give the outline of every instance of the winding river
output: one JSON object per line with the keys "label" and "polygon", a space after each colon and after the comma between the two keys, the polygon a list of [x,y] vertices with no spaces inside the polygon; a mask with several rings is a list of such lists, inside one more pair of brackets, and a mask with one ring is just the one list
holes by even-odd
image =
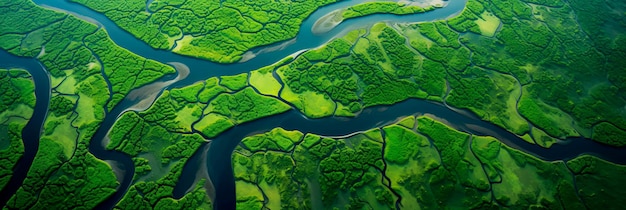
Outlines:
{"label": "winding river", "polygon": [[[296,110],[246,123],[228,130],[197,151],[185,167],[175,190],[175,197],[181,197],[196,181],[197,172],[206,167],[215,191],[214,204],[217,209],[235,209],[235,187],[231,161],[232,152],[241,139],[250,135],[266,132],[277,127],[328,136],[343,136],[390,124],[405,116],[427,114],[447,122],[451,126],[457,129],[479,135],[489,135],[497,138],[507,145],[546,160],[567,160],[583,154],[592,154],[616,163],[626,164],[626,148],[616,148],[603,145],[587,139],[574,138],[558,143],[547,149],[527,142],[515,135],[497,126],[481,120],[474,115],[469,115],[457,112],[441,104],[419,99],[411,99],[389,106],[380,106],[367,108],[355,118],[333,117],[318,119],[308,119]],[[130,94],[105,117],[104,121],[92,139],[89,149],[95,156],[110,163],[116,170],[120,185],[115,194],[99,205],[97,209],[111,209],[124,195],[132,183],[132,176],[135,170],[131,158],[126,154],[105,149],[106,136],[119,116],[126,111],[144,109],[146,101],[154,101],[155,92],[159,93],[168,88],[181,87],[216,76],[237,74],[247,72],[275,63],[283,58],[304,50],[318,47],[332,39],[356,28],[365,28],[381,21],[396,23],[421,22],[445,19],[460,13],[465,6],[466,0],[453,0],[445,7],[426,13],[402,16],[377,14],[345,21],[333,29],[323,34],[313,34],[311,29],[317,20],[332,11],[363,2],[368,0],[343,1],[320,8],[304,21],[296,38],[250,50],[248,61],[232,64],[220,64],[185,56],[178,55],[168,51],[154,49],[122,29],[103,15],[78,4],[70,3],[63,0],[33,0],[36,4],[66,11],[86,18],[105,28],[115,43],[141,56],[164,63],[177,62],[177,71],[183,66],[189,67],[188,75],[169,76],[156,82],[164,85],[142,94]],[[48,102],[50,95],[50,78],[36,60],[16,57],[0,50],[1,66],[26,68],[32,74],[36,84],[37,102],[34,115],[24,131],[41,130],[48,108]],[[23,132],[26,154],[20,161],[9,186],[2,193],[0,204],[4,204],[21,184],[31,164],[38,147],[39,133],[35,132]]]}
{"label": "winding river", "polygon": [[32,76],[35,86],[35,93],[36,101],[32,117],[22,131],[22,137],[25,151],[22,158],[19,159],[15,167],[13,175],[5,187],[0,194],[0,204],[5,204],[14,193],[16,192],[23,182],[32,164],[39,147],[39,140],[42,132],[43,124],[47,115],[51,92],[50,77],[48,73],[38,60],[31,58],[18,57],[0,49],[0,68],[19,68],[27,70]]}

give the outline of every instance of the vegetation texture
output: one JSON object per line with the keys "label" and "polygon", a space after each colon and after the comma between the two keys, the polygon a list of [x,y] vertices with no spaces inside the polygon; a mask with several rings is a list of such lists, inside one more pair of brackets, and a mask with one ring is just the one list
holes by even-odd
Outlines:
{"label": "vegetation texture", "polygon": [[364,16],[375,14],[392,14],[399,15],[414,14],[429,11],[434,9],[434,7],[423,8],[416,6],[412,5],[408,5],[404,3],[388,2],[369,2],[360,4],[347,8],[342,14],[342,19],[349,19]]}
{"label": "vegetation texture", "polygon": [[408,117],[400,123],[378,128],[344,139],[335,139],[278,128],[270,132],[245,138],[232,156],[237,188],[237,208],[246,209],[308,208],[380,209],[384,208],[419,209],[459,208],[466,209],[530,208],[547,209],[616,208],[615,203],[609,201],[623,196],[619,174],[624,173],[626,167],[604,162],[592,156],[585,155],[567,162],[560,161],[548,162],[540,160],[504,145],[492,137],[475,136],[455,130],[428,117]]}
{"label": "vegetation texture", "polygon": [[155,0],[146,5],[146,1],[136,0],[117,2],[86,0],[72,0],[104,14],[124,29],[155,48],[170,50],[176,53],[202,58],[221,63],[232,63],[241,59],[243,54],[250,49],[290,39],[296,36],[303,20],[319,7],[335,2],[337,0],[293,1],[281,1],[263,0],[259,1],[219,0]]}
{"label": "vegetation texture", "polygon": [[34,84],[30,75],[27,71],[19,69],[0,69],[0,97],[0,163],[0,189],[3,189],[10,180],[12,176],[14,168],[24,152],[24,146],[22,136],[23,129],[33,114],[35,103]]}
{"label": "vegetation texture", "polygon": [[[16,24],[0,24],[0,48],[18,56],[37,58],[49,72],[52,86],[49,113],[45,121],[39,147],[33,163],[22,185],[10,199],[4,208],[15,209],[31,209],[52,208],[56,209],[93,208],[113,193],[118,185],[116,178],[110,166],[92,155],[87,149],[93,136],[107,112],[120,102],[130,90],[151,82],[167,74],[175,73],[173,68],[138,56],[115,45],[108,37],[104,30],[70,15],[43,9],[26,0],[8,1],[0,1],[0,10],[2,14],[2,22]],[[11,102],[17,95],[9,89],[1,95],[7,98],[8,109],[20,107],[28,112],[35,99],[29,96],[23,98],[25,106],[19,106],[21,100]],[[15,78],[11,80],[21,87],[29,87],[14,74],[2,79]]]}
{"label": "vegetation texture", "polygon": [[[205,148],[210,141],[232,127],[273,115],[295,110],[309,118],[352,117],[360,114],[365,108],[395,104],[411,98],[435,101],[450,107],[466,110],[523,138],[530,143],[547,147],[569,137],[585,137],[613,147],[626,147],[626,12],[626,2],[603,0],[469,0],[461,14],[446,20],[408,24],[379,23],[365,29],[349,31],[324,45],[286,58],[273,65],[238,75],[203,78],[193,85],[164,90],[148,109],[127,112],[120,116],[110,132],[106,148],[131,156],[135,167],[131,185],[116,209],[211,209],[209,181],[199,178],[182,198],[174,198],[174,188],[190,158]],[[232,156],[237,190],[237,207],[241,209],[285,208],[304,209],[394,209],[428,209],[463,208],[612,209],[623,198],[626,168],[589,155],[582,155],[571,160],[547,162],[511,148],[492,137],[474,135],[454,129],[430,117],[417,116],[345,138],[333,138],[279,128],[243,139]],[[95,157],[88,149],[93,137],[105,118],[131,91],[175,72],[170,66],[138,56],[116,45],[103,29],[67,14],[44,9],[27,0],[0,0],[1,23],[0,28],[0,48],[14,55],[38,59],[50,74],[51,95],[37,154],[22,185],[3,208],[10,209],[94,209],[117,190],[119,185],[111,165]],[[303,20],[319,7],[336,1],[138,0],[118,1],[72,0],[104,14],[124,29],[153,47],[223,63],[235,63],[248,50],[295,37]],[[31,80],[23,70],[0,70],[0,187],[5,185],[24,150],[20,132],[32,114],[35,100]],[[342,19],[378,13],[406,14],[430,10],[389,2],[371,2],[343,10]]]}

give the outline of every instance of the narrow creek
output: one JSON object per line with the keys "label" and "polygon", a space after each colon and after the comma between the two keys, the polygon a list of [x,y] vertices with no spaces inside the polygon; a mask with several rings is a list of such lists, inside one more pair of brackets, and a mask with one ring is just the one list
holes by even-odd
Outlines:
{"label": "narrow creek", "polygon": [[[236,146],[244,137],[269,131],[277,127],[328,136],[341,136],[390,124],[402,117],[411,115],[428,114],[444,120],[452,127],[478,135],[489,135],[497,138],[507,145],[546,160],[567,160],[583,154],[592,154],[616,163],[626,164],[626,148],[616,148],[603,145],[587,139],[575,138],[554,145],[549,149],[528,143],[517,136],[497,126],[481,120],[472,115],[456,112],[441,104],[419,99],[411,99],[389,106],[382,106],[367,108],[355,118],[333,117],[318,119],[308,119],[296,110],[246,123],[228,130],[216,138],[207,146],[201,147],[192,158],[185,167],[175,190],[175,196],[180,197],[197,181],[195,174],[205,166],[215,190],[214,205],[217,209],[235,209],[235,187],[231,161],[232,152]],[[313,34],[311,29],[318,19],[332,11],[365,1],[343,1],[320,8],[304,21],[296,38],[252,49],[250,53],[256,55],[245,62],[230,64],[219,64],[208,61],[180,55],[167,51],[154,49],[122,29],[105,16],[81,5],[61,0],[33,0],[36,4],[67,11],[85,17],[105,28],[115,43],[141,56],[163,63],[177,62],[189,67],[189,75],[172,84],[168,81],[175,80],[174,76],[169,76],[158,81],[169,85],[126,98],[108,114],[92,139],[89,149],[96,157],[108,161],[118,172],[118,179],[121,184],[115,194],[102,203],[96,208],[111,209],[122,198],[132,183],[132,178],[135,170],[132,160],[128,155],[116,151],[106,150],[104,145],[107,135],[119,116],[130,109],[135,111],[138,103],[142,103],[141,108],[145,107],[146,99],[153,101],[154,92],[161,93],[164,89],[185,86],[211,77],[248,72],[269,65],[297,52],[317,47],[353,29],[367,27],[379,22],[401,23],[434,21],[448,18],[460,13],[465,6],[466,0],[451,0],[446,7],[425,13],[401,16],[381,14],[347,20],[325,34]],[[30,71],[35,81],[38,93],[48,91],[47,95],[37,94],[37,99],[49,97],[50,88],[40,88],[50,86],[49,78],[42,68],[31,65],[23,67]],[[48,109],[46,100],[38,100],[34,117],[29,123],[29,131],[40,130]],[[24,161],[16,168],[14,178],[20,182],[10,184],[19,187],[32,163],[25,154]],[[37,151],[39,138],[38,134],[24,139],[26,150],[33,158]],[[15,59],[3,51],[0,55],[1,61],[13,59],[18,67],[37,61],[33,59]],[[8,199],[12,188],[7,187],[2,193],[1,199]]]}

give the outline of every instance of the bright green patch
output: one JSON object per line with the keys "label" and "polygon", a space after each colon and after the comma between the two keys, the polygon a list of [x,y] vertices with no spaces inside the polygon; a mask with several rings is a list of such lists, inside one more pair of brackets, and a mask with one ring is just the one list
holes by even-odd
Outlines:
{"label": "bright green patch", "polygon": [[234,91],[242,89],[248,85],[247,78],[248,80],[248,75],[247,73],[243,73],[233,76],[222,76],[220,79],[220,85],[221,85],[230,89]]}
{"label": "bright green patch", "polygon": [[480,18],[475,21],[476,23],[479,27],[482,34],[482,35],[492,37],[494,36],[501,22],[500,19],[491,13],[490,13],[486,11],[481,14]]}
{"label": "bright green patch", "polygon": [[279,92],[282,86],[276,79],[273,74],[272,74],[271,67],[269,68],[262,69],[255,71],[251,72],[249,81],[250,85],[257,89],[261,94],[273,96],[278,97]]}
{"label": "bright green patch", "polygon": [[236,125],[226,117],[216,114],[212,114],[205,115],[198,123],[194,125],[194,129],[201,131],[204,135],[210,138],[216,137],[217,135],[230,128]]}

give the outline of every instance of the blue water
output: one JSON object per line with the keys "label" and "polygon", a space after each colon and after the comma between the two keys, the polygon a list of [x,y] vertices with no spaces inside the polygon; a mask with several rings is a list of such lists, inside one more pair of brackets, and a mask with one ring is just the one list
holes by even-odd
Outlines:
{"label": "blue water", "polygon": [[[465,115],[451,110],[440,104],[418,99],[412,99],[390,106],[379,106],[366,109],[355,118],[331,117],[320,119],[308,119],[295,110],[236,126],[211,141],[206,162],[210,178],[215,188],[214,206],[218,209],[235,209],[235,188],[231,162],[232,151],[243,138],[250,135],[266,132],[276,127],[328,136],[339,136],[361,131],[393,123],[400,117],[428,113],[448,121],[453,128],[479,135],[488,135],[496,137],[507,145],[546,160],[567,160],[583,154],[593,154],[610,161],[618,163],[626,163],[626,148],[620,149],[603,145],[587,139],[574,138],[546,149],[526,142],[517,136],[499,127],[479,119],[473,115]],[[96,20],[105,28],[114,42],[138,55],[164,63],[171,62],[180,62],[188,66],[191,72],[187,78],[176,83],[167,88],[181,87],[216,76],[237,74],[251,71],[274,63],[301,50],[318,47],[347,31],[358,28],[365,28],[379,22],[401,23],[410,22],[423,22],[443,19],[459,13],[465,6],[466,0],[451,0],[446,7],[422,14],[400,16],[392,15],[375,15],[347,20],[329,32],[319,35],[313,34],[310,29],[319,18],[332,11],[359,3],[364,1],[344,1],[323,7],[315,12],[303,23],[294,43],[280,50],[264,53],[244,63],[222,64],[180,55],[164,50],[155,50],[119,27],[103,15],[93,11],[81,5],[60,0],[33,0],[38,4],[43,4],[69,11]],[[101,143],[117,119],[126,109],[139,101],[126,99],[106,115],[103,123],[93,137],[89,150],[98,158],[114,162],[122,171],[122,176],[117,178],[121,184],[116,193],[97,207],[110,210],[123,196],[132,183],[133,163],[130,157],[120,152],[105,150]],[[7,65],[22,66],[30,71],[36,81],[37,102],[35,114],[27,127],[29,131],[40,130],[46,115],[50,89],[49,77],[34,59],[19,59],[4,52],[0,52],[0,60]],[[15,172],[14,178],[17,182],[10,185],[16,189],[22,182],[37,150],[39,137],[37,132],[30,132],[25,139],[27,154]],[[175,191],[175,196],[180,197],[192,186],[201,162],[201,155],[197,154],[186,165]],[[11,194],[13,188],[8,188],[2,191],[0,204],[4,204]],[[258,52],[286,43],[281,42],[256,48],[252,52]],[[161,80],[172,79],[168,77]]]}

